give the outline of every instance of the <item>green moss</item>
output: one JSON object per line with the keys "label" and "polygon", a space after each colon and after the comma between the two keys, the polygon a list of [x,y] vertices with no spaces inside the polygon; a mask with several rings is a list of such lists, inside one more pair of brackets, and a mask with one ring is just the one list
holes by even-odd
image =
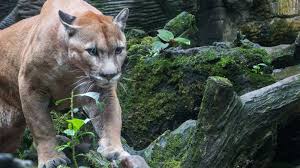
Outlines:
{"label": "green moss", "polygon": [[94,168],[100,167],[103,168],[109,168],[111,167],[111,163],[106,159],[99,153],[91,150],[90,152],[89,150],[89,153],[83,155],[83,159],[82,157],[81,160],[84,160],[89,167]]}
{"label": "green moss", "polygon": [[196,126],[196,121],[192,121],[190,120],[186,122],[173,132],[167,131],[152,143],[151,144],[144,152],[145,153],[145,157],[151,168],[152,167],[157,167],[170,168],[170,167],[174,168],[178,168],[182,167],[181,164],[187,153],[187,145],[191,138],[193,134],[194,130]]}
{"label": "green moss", "polygon": [[162,55],[155,57],[149,57],[149,46],[154,38],[146,37],[136,44],[130,44],[128,51],[128,64],[124,77],[131,80],[123,80],[122,83],[125,89],[119,89],[119,95],[123,112],[123,135],[129,144],[139,148],[143,148],[168,129],[173,129],[177,127],[186,120],[196,118],[198,113],[206,81],[209,76],[219,76],[227,78],[233,83],[235,90],[239,93],[259,88],[274,82],[273,77],[269,74],[254,74],[252,71],[253,66],[262,63],[269,65],[269,56],[264,50],[253,48],[246,49],[244,48],[221,49],[212,48],[198,54],[186,56],[167,57]]}
{"label": "green moss", "polygon": [[193,30],[195,26],[195,16],[187,12],[183,12],[171,20],[165,25],[164,29],[168,30],[174,33],[175,36],[178,36],[189,30]]}
{"label": "green moss", "polygon": [[179,154],[181,150],[181,153],[183,148],[184,150],[184,145],[182,141],[178,138],[181,138],[176,136],[174,137],[167,137],[165,140],[164,139],[162,144],[158,144],[155,146],[154,147],[151,159],[149,163],[150,167],[158,167],[169,168],[170,166],[173,167],[180,167],[181,159],[179,155],[180,155],[183,153]]}

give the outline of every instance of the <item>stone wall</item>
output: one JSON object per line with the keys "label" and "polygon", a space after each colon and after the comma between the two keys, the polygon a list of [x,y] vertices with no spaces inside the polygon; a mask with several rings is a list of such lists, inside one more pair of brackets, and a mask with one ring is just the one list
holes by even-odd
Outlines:
{"label": "stone wall", "polygon": [[212,0],[198,0],[197,23],[199,29],[198,38],[198,44],[203,45],[210,44],[216,41],[232,41],[235,37],[237,31],[240,30],[247,35],[247,38],[264,46],[272,46],[282,44],[293,43],[300,29],[300,5],[299,0]]}

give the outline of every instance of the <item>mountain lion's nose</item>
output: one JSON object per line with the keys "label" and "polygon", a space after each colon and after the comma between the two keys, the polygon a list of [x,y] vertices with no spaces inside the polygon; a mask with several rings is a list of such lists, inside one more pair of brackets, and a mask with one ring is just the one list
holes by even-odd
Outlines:
{"label": "mountain lion's nose", "polygon": [[118,74],[113,73],[115,74],[102,74],[101,76],[107,79],[108,80],[110,80],[116,76]]}

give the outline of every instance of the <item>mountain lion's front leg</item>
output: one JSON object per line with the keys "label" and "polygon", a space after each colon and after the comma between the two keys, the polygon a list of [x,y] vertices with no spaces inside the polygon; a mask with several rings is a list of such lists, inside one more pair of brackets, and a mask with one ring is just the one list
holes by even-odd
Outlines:
{"label": "mountain lion's front leg", "polygon": [[122,122],[121,113],[121,109],[118,98],[116,92],[116,87],[112,87],[104,90],[101,94],[105,107],[103,112],[100,112],[95,105],[95,102],[88,105],[86,109],[91,119],[95,130],[100,138],[99,143],[99,147],[97,151],[105,157],[110,160],[122,159],[130,155],[123,149],[121,142],[121,132]]}
{"label": "mountain lion's front leg", "polygon": [[48,107],[49,103],[49,97],[47,93],[45,93],[23,78],[19,78],[19,89],[23,112],[27,123],[33,136],[36,146],[38,154],[38,158],[39,168],[55,168],[56,166],[70,162],[68,158],[62,153],[55,150],[57,144],[55,136],[55,132]]}

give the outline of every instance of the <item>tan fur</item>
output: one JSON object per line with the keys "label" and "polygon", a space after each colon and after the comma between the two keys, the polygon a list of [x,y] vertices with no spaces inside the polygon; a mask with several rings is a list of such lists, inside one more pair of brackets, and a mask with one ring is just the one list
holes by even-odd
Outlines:
{"label": "tan fur", "polygon": [[[81,0],[48,0],[43,7],[40,15],[19,22],[6,29],[0,31],[0,152],[13,152],[19,145],[25,126],[25,120],[32,133],[37,147],[39,166],[54,167],[60,164],[65,164],[68,159],[62,153],[58,152],[54,149],[57,145],[55,137],[55,133],[49,112],[50,111],[49,104],[50,100],[58,100],[69,96],[72,89],[77,86],[75,91],[81,93],[88,90],[93,91],[100,92],[102,96],[102,100],[106,100],[105,111],[100,114],[94,103],[88,99],[81,100],[80,102],[89,103],[86,109],[89,114],[95,129],[100,138],[98,151],[108,158],[118,159],[127,157],[129,154],[123,150],[120,139],[121,125],[121,110],[116,92],[117,79],[105,80],[96,81],[91,79],[89,75],[96,76],[107,73],[114,73],[119,74],[126,55],[125,49],[121,54],[114,54],[116,47],[125,47],[126,42],[124,34],[114,21],[112,17],[102,15],[102,13],[93,7]],[[76,17],[75,21],[70,26],[76,30],[73,36],[68,36],[68,32],[58,15],[58,9]],[[85,50],[92,45],[96,46],[99,50],[99,57],[92,56]],[[81,76],[85,77],[83,84],[77,83]],[[78,102],[77,106],[82,105]]]}

